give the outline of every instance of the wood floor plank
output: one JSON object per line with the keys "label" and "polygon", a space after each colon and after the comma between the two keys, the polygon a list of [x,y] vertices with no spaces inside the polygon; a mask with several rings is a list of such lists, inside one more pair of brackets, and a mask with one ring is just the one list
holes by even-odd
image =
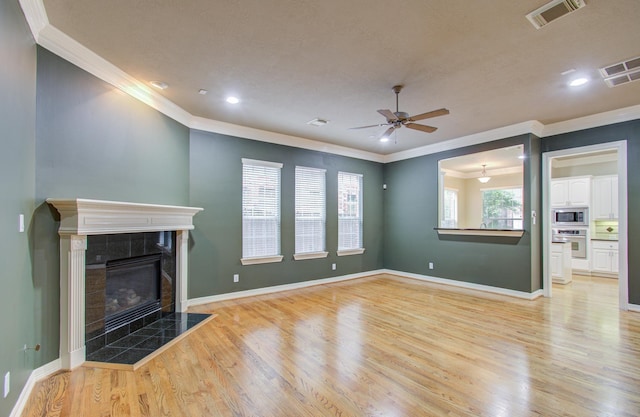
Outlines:
{"label": "wood floor plank", "polygon": [[529,301],[387,275],[377,276],[297,290],[192,307],[193,312],[213,313],[217,316],[135,370],[84,368],[55,375],[37,384],[22,417],[109,416],[155,417],[168,416],[258,416],[263,417],[352,416],[640,416],[640,314],[618,310],[616,280],[576,276],[571,284],[554,287],[554,298]]}

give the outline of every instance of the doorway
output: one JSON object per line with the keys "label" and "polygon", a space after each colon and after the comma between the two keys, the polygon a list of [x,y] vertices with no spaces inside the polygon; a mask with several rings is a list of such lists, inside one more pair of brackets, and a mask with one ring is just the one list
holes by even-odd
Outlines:
{"label": "doorway", "polygon": [[568,156],[603,152],[608,151],[617,151],[618,193],[618,261],[618,281],[619,309],[628,310],[628,263],[627,238],[627,141],[621,141],[613,142],[548,152],[543,154],[542,163],[542,173],[543,217],[543,289],[544,297],[552,297],[552,279],[550,259],[551,254],[552,229],[550,220],[552,207],[551,198],[552,162],[555,158],[563,158]]}

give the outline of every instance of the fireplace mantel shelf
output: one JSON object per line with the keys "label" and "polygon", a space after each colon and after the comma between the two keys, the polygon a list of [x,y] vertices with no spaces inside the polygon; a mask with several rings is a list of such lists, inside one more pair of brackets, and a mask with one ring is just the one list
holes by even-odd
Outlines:
{"label": "fireplace mantel shelf", "polygon": [[190,230],[194,228],[192,219],[195,214],[203,210],[202,208],[151,204],[85,199],[60,199],[50,198],[45,201],[57,209],[61,216],[59,234],[78,235],[110,234],[176,230]]}

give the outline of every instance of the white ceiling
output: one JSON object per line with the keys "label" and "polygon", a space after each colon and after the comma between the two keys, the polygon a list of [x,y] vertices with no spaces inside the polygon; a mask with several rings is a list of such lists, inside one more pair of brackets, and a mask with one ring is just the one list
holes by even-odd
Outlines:
{"label": "white ceiling", "polygon": [[[512,1],[426,0],[381,1],[365,0],[188,1],[108,0],[43,0],[50,24],[140,81],[162,80],[171,86],[160,94],[195,116],[310,139],[385,155],[532,120],[554,123],[640,104],[640,81],[609,89],[602,80],[597,68],[640,56],[640,0],[586,0],[587,6],[536,31],[524,16],[544,4],[547,0]],[[382,145],[377,138],[386,128],[355,130],[348,128],[385,122],[376,109],[396,109],[392,85],[406,85],[400,96],[400,110],[414,115],[446,106],[452,114],[420,122],[438,127],[431,135],[401,127],[394,141]],[[566,82],[579,73],[593,79],[585,86],[570,89]],[[317,117],[330,120],[324,127],[308,126],[306,122]],[[234,107],[223,100],[229,94],[237,95],[243,101]],[[567,76],[561,73],[572,68],[577,71]],[[208,95],[198,95],[199,88],[208,90]]]}

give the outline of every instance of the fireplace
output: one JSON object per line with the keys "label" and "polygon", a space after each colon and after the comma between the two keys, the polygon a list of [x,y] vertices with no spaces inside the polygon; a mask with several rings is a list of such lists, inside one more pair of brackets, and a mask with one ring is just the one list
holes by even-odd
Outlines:
{"label": "fireplace", "polygon": [[86,354],[89,355],[106,346],[175,311],[176,252],[173,243],[175,239],[175,232],[162,231],[158,232],[87,236],[85,283],[85,328]]}
{"label": "fireplace", "polygon": [[[60,236],[60,357],[62,369],[72,369],[85,362],[87,352],[93,348],[93,343],[101,344],[103,339],[119,336],[117,332],[145,325],[145,321],[156,320],[166,311],[184,312],[188,306],[187,293],[187,266],[189,230],[193,229],[193,216],[203,208],[82,199],[50,199],[46,200],[60,213],[60,226],[58,232]],[[141,257],[161,253],[160,309],[150,313],[125,325],[114,324],[115,329],[107,332],[106,309],[107,294],[106,289],[107,263],[120,259]],[[113,318],[130,313],[127,308],[115,314]],[[175,255],[170,257],[165,256],[170,246]],[[127,295],[135,302],[137,293]],[[167,272],[167,267],[174,270],[173,274]],[[149,240],[144,236],[153,236]]]}
{"label": "fireplace", "polygon": [[161,263],[162,255],[156,254],[116,260],[107,262],[106,267],[105,304],[104,308],[105,322],[105,330],[108,332],[146,315],[160,310],[160,293]]}

